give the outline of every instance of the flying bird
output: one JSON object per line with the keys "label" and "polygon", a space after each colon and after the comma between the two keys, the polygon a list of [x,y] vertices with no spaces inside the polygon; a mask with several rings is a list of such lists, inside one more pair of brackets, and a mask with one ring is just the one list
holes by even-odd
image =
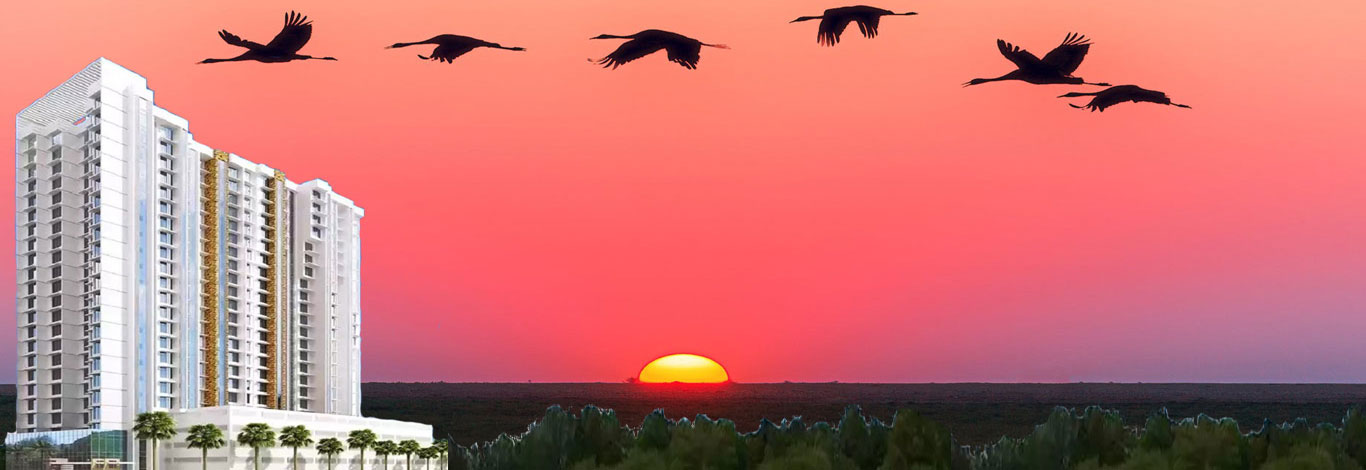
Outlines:
{"label": "flying bird", "polygon": [[695,69],[700,59],[700,51],[702,46],[724,49],[730,48],[723,44],[707,44],[695,39],[671,32],[652,29],[625,36],[604,34],[589,39],[629,39],[610,54],[596,62],[606,68],[615,69],[622,65],[661,50],[666,50],[669,61],[674,62],[688,69]]}
{"label": "flying bird", "polygon": [[1034,84],[1082,84],[1100,86],[1111,86],[1107,83],[1090,83],[1072,75],[1080,65],[1089,50],[1091,44],[1088,39],[1078,33],[1070,33],[1061,44],[1040,59],[1033,54],[1019,47],[998,39],[997,44],[1001,54],[1017,66],[1016,70],[995,78],[975,78],[963,85],[968,86],[997,81],[1018,80]]}
{"label": "flying bird", "polygon": [[1133,85],[1118,85],[1096,92],[1071,92],[1058,97],[1065,98],[1088,96],[1094,96],[1087,105],[1081,106],[1069,103],[1069,106],[1080,109],[1086,109],[1103,112],[1107,108],[1123,102],[1147,102],[1180,107],[1190,109],[1188,105],[1174,103],[1165,93],[1159,91],[1146,89]]}
{"label": "flying bird", "polygon": [[219,36],[229,44],[247,49],[247,51],[236,57],[224,59],[204,59],[200,64],[236,61],[254,61],[272,63],[314,59],[323,60],[338,60],[332,57],[315,57],[297,53],[311,39],[312,24],[304,15],[291,11],[285,15],[285,24],[281,31],[266,45],[244,39],[225,30],[219,30]]}
{"label": "flying bird", "polygon": [[448,34],[442,34],[423,41],[406,43],[396,43],[386,48],[399,48],[417,45],[429,44],[437,46],[429,56],[417,55],[422,59],[451,63],[457,58],[477,48],[482,47],[515,51],[525,51],[524,47],[509,47],[475,38],[464,36]]}
{"label": "flying bird", "polygon": [[863,5],[827,9],[821,16],[802,16],[789,23],[794,23],[820,19],[817,38],[819,44],[826,46],[833,46],[839,42],[842,34],[849,24],[853,22],[857,24],[861,33],[867,38],[875,38],[878,34],[879,21],[882,16],[903,16],[916,15],[916,12],[896,13],[889,10]]}

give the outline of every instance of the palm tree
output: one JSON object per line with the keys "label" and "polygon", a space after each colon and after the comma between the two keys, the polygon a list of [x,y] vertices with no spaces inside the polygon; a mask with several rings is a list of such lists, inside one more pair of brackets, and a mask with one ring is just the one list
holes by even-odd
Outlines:
{"label": "palm tree", "polygon": [[359,450],[359,457],[360,461],[359,470],[364,470],[365,464],[365,460],[364,456],[366,448],[372,447],[375,443],[377,438],[374,432],[368,429],[352,430],[348,435],[347,442],[349,448]]}
{"label": "palm tree", "polygon": [[480,47],[517,51],[525,51],[524,47],[510,47],[472,37],[449,34],[442,34],[420,42],[396,43],[387,47],[391,49],[426,44],[437,45],[430,56],[417,55],[422,59],[450,63],[462,55]]}
{"label": "palm tree", "polygon": [[316,449],[318,453],[327,457],[327,469],[332,470],[335,456],[344,451],[344,447],[341,441],[335,438],[324,438],[319,441]]}
{"label": "palm tree", "polygon": [[665,50],[669,60],[689,69],[695,69],[700,59],[700,51],[702,46],[726,49],[730,48],[722,44],[707,44],[695,39],[672,32],[652,29],[625,36],[604,34],[590,39],[630,39],[605,57],[597,61],[602,67],[615,69],[622,65],[661,50]]}
{"label": "palm tree", "polygon": [[152,470],[156,470],[158,441],[172,438],[176,434],[174,421],[168,412],[160,411],[137,414],[133,428],[137,439],[151,442],[151,463],[148,467]]}
{"label": "palm tree", "polygon": [[204,59],[200,64],[235,61],[253,61],[273,63],[312,59],[327,60],[338,60],[331,57],[315,57],[297,53],[311,39],[312,27],[311,22],[303,15],[292,11],[286,14],[284,28],[266,45],[244,39],[225,30],[219,30],[219,37],[229,44],[247,49],[247,51],[238,56],[224,59]]}
{"label": "palm tree", "polygon": [[1033,84],[1081,84],[1101,86],[1111,86],[1107,83],[1090,83],[1072,75],[1077,69],[1088,52],[1091,44],[1085,36],[1075,33],[1070,33],[1061,44],[1045,55],[1042,59],[1019,47],[998,39],[997,44],[1002,55],[1016,65],[1017,69],[997,78],[978,78],[968,81],[964,86],[977,85],[995,81],[1018,80]]}
{"label": "palm tree", "polygon": [[1080,109],[1088,109],[1102,112],[1108,107],[1125,102],[1132,102],[1136,103],[1147,102],[1186,108],[1191,108],[1187,105],[1174,103],[1164,92],[1146,89],[1133,85],[1119,85],[1096,92],[1072,92],[1059,96],[1060,98],[1090,96],[1094,96],[1087,105],[1081,106],[1069,103],[1069,106]]}
{"label": "palm tree", "polygon": [[438,455],[438,453],[434,445],[428,447],[424,447],[417,451],[417,456],[424,460],[424,470],[431,470],[430,465],[430,460]]}
{"label": "palm tree", "polygon": [[255,470],[260,470],[259,463],[259,452],[262,447],[273,447],[276,443],[276,436],[274,431],[265,423],[248,423],[237,436],[238,443],[252,448],[254,467]]}
{"label": "palm tree", "polygon": [[449,442],[446,440],[438,440],[433,445],[433,447],[437,453],[439,459],[439,463],[442,464],[444,470],[446,463],[446,457],[449,450]]}
{"label": "palm tree", "polygon": [[871,39],[877,36],[881,16],[903,16],[916,15],[916,12],[898,13],[889,10],[863,5],[826,9],[821,16],[802,16],[790,22],[793,23],[821,19],[818,28],[818,43],[825,46],[833,46],[838,43],[842,34],[851,21],[856,23],[864,36]]}
{"label": "palm tree", "polygon": [[280,436],[280,445],[292,448],[293,452],[291,463],[293,470],[298,470],[297,461],[298,448],[312,445],[315,442],[311,438],[311,433],[307,428],[301,425],[283,427]]}
{"label": "palm tree", "polygon": [[403,440],[398,445],[397,452],[405,455],[405,470],[411,470],[411,459],[414,453],[422,449],[419,443],[414,440]]}
{"label": "palm tree", "polygon": [[374,450],[377,455],[381,456],[383,464],[383,470],[388,470],[387,461],[388,456],[399,452],[398,446],[395,442],[387,440],[379,441],[374,444]]}
{"label": "palm tree", "polygon": [[207,470],[207,454],[209,450],[223,447],[225,443],[224,435],[221,429],[214,425],[210,424],[198,424],[190,427],[186,439],[189,448],[194,448],[201,449],[202,455],[201,459],[204,470]]}

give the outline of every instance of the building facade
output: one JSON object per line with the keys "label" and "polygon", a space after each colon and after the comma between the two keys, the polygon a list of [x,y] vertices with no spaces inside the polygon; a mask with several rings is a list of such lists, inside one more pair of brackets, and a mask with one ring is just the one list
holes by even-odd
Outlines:
{"label": "building facade", "polygon": [[145,78],[105,59],[99,59],[19,113],[16,122],[16,234],[18,342],[17,433],[128,430],[137,414],[150,411],[186,412],[205,407],[234,406],[360,416],[360,260],[359,223],[365,212],[320,179],[296,184],[277,169],[196,142],[185,119],[156,106]]}

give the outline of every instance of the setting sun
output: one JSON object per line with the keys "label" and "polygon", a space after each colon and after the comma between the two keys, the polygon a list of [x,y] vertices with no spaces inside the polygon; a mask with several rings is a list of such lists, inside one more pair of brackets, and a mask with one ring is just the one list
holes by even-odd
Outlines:
{"label": "setting sun", "polygon": [[656,359],[647,364],[639,373],[638,380],[643,383],[723,383],[729,381],[728,373],[720,364],[709,358],[692,354],[673,354]]}

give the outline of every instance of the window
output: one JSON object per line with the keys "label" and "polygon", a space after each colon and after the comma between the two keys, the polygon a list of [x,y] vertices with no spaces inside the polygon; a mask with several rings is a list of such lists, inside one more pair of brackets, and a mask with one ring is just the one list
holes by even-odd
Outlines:
{"label": "window", "polygon": [[166,140],[174,140],[175,131],[173,127],[165,125],[160,125],[162,126],[158,126],[158,138]]}
{"label": "window", "polygon": [[170,217],[162,216],[159,219],[159,225],[161,228],[169,230],[172,229],[173,225],[172,219]]}
{"label": "window", "polygon": [[166,244],[173,244],[173,235],[168,232],[161,232],[159,235],[159,242]]}
{"label": "window", "polygon": [[62,185],[62,180],[59,176],[55,178],[51,179],[51,188],[54,189],[60,189]]}

